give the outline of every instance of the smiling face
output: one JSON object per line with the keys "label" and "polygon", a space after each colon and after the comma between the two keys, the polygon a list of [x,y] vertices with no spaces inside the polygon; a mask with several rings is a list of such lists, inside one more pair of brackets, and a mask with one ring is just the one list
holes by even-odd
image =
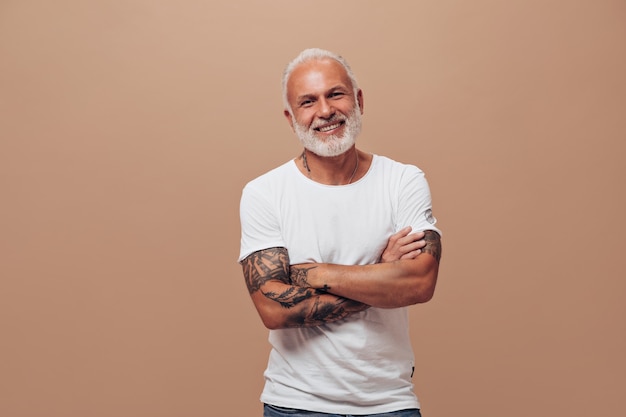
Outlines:
{"label": "smiling face", "polygon": [[290,124],[305,148],[321,156],[336,156],[342,154],[353,146],[361,127],[362,101],[362,94],[360,90],[355,94],[352,84],[343,66],[333,59],[322,59],[305,62],[294,69],[287,83],[287,99],[292,111],[285,110],[285,114]]}

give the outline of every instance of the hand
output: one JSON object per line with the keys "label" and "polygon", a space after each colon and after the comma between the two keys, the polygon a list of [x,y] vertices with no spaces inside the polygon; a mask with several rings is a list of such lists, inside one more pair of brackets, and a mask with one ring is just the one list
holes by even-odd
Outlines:
{"label": "hand", "polygon": [[414,259],[421,253],[421,249],[426,245],[426,241],[424,239],[424,232],[410,233],[412,229],[409,225],[391,236],[388,241],[387,246],[381,255],[379,263],[385,263],[403,259]]}

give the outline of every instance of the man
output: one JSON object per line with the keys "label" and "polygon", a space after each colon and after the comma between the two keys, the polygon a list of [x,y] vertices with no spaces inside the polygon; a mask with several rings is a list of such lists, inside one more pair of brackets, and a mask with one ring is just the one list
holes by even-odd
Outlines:
{"label": "man", "polygon": [[355,140],[360,131],[363,108],[363,95],[349,66],[341,56],[319,49],[307,49],[287,66],[283,78],[284,115],[305,148],[301,155],[248,183],[242,193],[240,212],[242,231],[240,261],[251,298],[265,326],[270,329],[271,353],[265,375],[266,383],[261,398],[265,417],[336,415],[420,416],[419,403],[413,391],[412,379],[414,362],[408,331],[407,306],[428,301],[433,297],[441,252],[440,235],[432,215],[430,193],[423,172],[416,167],[364,152],[355,148]]}

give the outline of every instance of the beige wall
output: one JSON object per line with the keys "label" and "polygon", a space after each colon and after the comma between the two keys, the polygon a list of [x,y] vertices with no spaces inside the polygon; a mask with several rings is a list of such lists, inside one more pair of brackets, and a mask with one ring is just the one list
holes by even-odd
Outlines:
{"label": "beige wall", "polygon": [[625,285],[624,281],[626,92],[626,4],[622,1],[316,1],[221,2],[182,0],[79,1],[3,0],[0,5],[0,416],[53,417],[260,416],[259,395],[268,348],[267,335],[251,304],[236,261],[239,235],[238,204],[241,187],[251,178],[298,154],[299,147],[283,118],[279,88],[281,68],[302,48],[316,46],[335,50],[349,59],[365,92],[365,116],[360,148],[420,166],[427,172],[444,238],[444,255],[436,299],[411,310],[413,343],[417,354],[416,387],[427,417],[613,416],[624,408],[621,400],[626,384]]}

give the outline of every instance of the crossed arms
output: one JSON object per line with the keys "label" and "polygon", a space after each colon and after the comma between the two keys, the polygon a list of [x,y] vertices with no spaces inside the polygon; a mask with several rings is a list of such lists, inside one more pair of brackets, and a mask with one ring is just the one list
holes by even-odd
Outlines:
{"label": "crossed arms", "polygon": [[372,265],[357,265],[353,266],[321,263],[290,265],[288,251],[282,247],[270,248],[252,253],[241,262],[246,284],[253,302],[265,326],[272,329],[315,326],[339,320],[370,307],[393,308],[426,302],[433,297],[441,254],[440,234],[430,230],[414,233],[408,227],[391,236],[379,262]]}

